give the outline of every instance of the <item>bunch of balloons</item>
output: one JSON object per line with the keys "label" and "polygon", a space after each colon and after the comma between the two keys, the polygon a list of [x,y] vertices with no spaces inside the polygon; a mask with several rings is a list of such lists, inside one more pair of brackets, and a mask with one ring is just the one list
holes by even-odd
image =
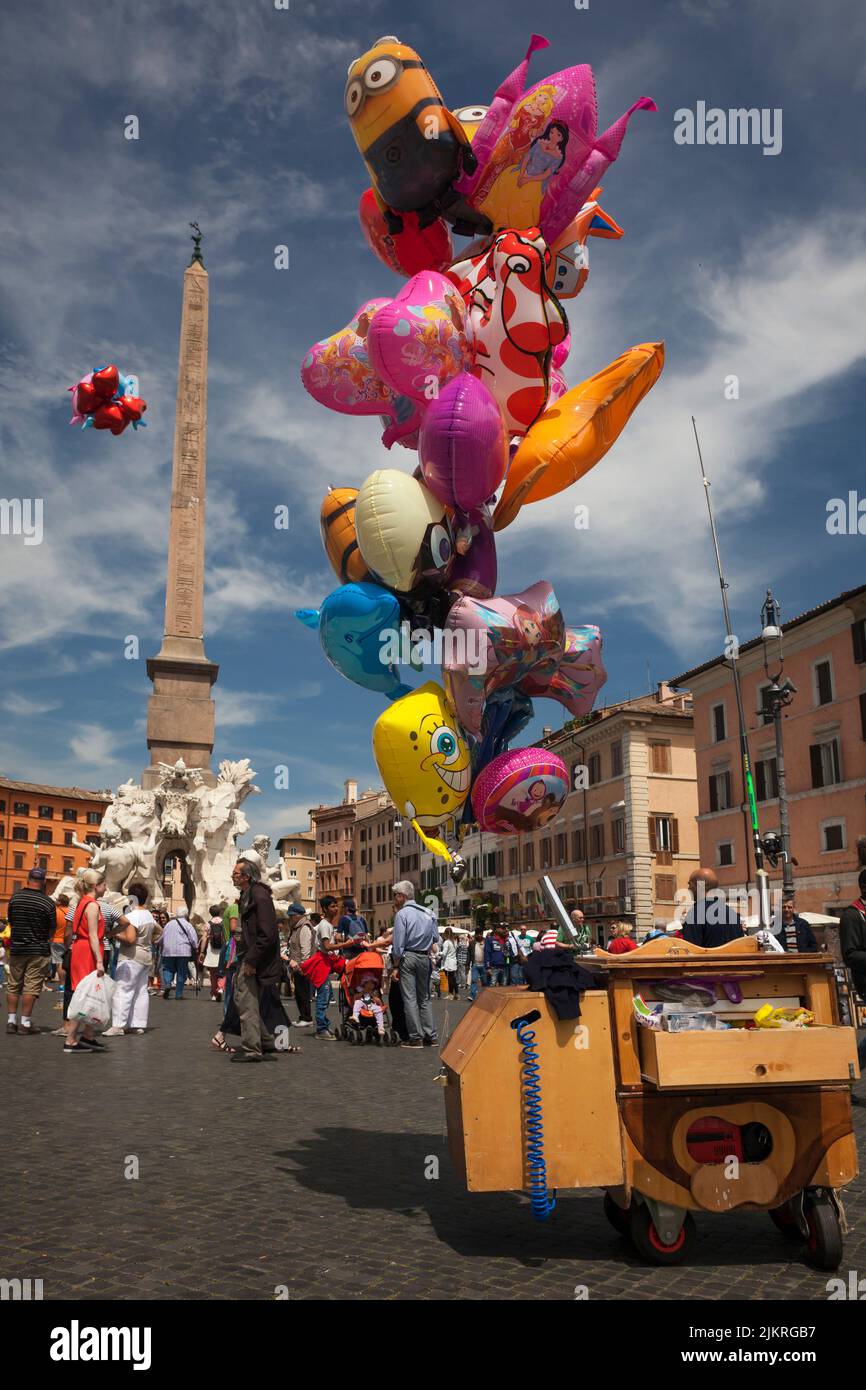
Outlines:
{"label": "bunch of balloons", "polygon": [[123,375],[115,365],[111,364],[93,370],[68,390],[72,393],[72,411],[71,424],[81,424],[82,428],[94,428],[98,430],[110,430],[113,435],[120,435],[131,423],[134,430],[146,424],[141,418],[147,407],[146,401],[136,395],[134,379]]}
{"label": "bunch of balloons", "polygon": [[[532,714],[532,697],[556,698],[573,716],[587,715],[605,678],[597,627],[567,628],[553,589],[543,580],[520,593],[498,597],[495,534],[514,522],[523,506],[560,493],[601,460],[663,368],[663,343],[641,343],[571,390],[562,373],[572,342],[563,302],[579,295],[589,275],[588,238],[619,239],[623,231],[601,207],[599,178],[618,156],[632,112],[656,107],[644,97],[599,135],[593,74],[586,65],[567,68],[526,89],[530,57],[549,42],[534,34],[522,62],[498,87],[489,105],[448,110],[419,53],[388,35],[349,67],[344,109],[373,186],[361,196],[359,212],[364,237],[381,262],[406,280],[394,297],[367,299],[347,325],[310,347],[301,366],[302,383],[317,402],[343,414],[380,416],[386,449],[397,443],[418,455],[413,471],[378,468],[359,487],[330,489],[320,513],[324,547],[341,584],[318,608],[297,614],[317,631],[326,657],[341,675],[392,700],[373,728],[373,750],[384,784],[426,845],[458,868],[460,861],[438,832],[453,817],[504,833],[533,829],[554,817],[569,788],[563,761],[539,748],[508,750]],[[413,690],[400,679],[399,665],[422,668],[432,649],[443,676]],[[453,234],[475,238],[455,253]]]}

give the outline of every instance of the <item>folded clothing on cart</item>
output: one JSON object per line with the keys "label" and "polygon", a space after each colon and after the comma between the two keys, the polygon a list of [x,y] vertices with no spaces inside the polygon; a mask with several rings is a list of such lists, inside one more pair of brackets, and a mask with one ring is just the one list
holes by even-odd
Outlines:
{"label": "folded clothing on cart", "polygon": [[524,964],[524,976],[530,989],[542,991],[559,1020],[579,1019],[581,1012],[581,995],[586,989],[599,989],[601,982],[599,976],[577,963],[571,953],[561,948],[554,948],[530,953]]}

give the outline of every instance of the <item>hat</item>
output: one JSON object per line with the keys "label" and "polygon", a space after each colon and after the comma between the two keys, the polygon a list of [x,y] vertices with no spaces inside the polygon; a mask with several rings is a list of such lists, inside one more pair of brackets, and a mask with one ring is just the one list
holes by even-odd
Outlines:
{"label": "hat", "polygon": [[400,893],[408,899],[414,899],[414,885],[408,880],[395,882],[392,886],[392,891],[396,893]]}
{"label": "hat", "polygon": [[37,866],[30,869],[28,873],[28,878],[43,882],[46,880],[47,876],[46,870],[41,866]]}
{"label": "hat", "polygon": [[298,915],[302,916],[305,915],[305,908],[297,903],[293,902],[288,905],[287,910],[287,915]]}

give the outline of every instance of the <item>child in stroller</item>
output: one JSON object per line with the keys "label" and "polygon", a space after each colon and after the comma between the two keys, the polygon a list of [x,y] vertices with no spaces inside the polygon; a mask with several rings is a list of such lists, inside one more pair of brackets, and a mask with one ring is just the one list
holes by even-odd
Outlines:
{"label": "child in stroller", "polygon": [[348,961],[340,983],[340,1004],[344,1025],[338,1030],[338,1036],[357,1043],[376,1041],[380,1046],[399,1039],[391,1027],[382,993],[384,963],[380,952],[364,951]]}

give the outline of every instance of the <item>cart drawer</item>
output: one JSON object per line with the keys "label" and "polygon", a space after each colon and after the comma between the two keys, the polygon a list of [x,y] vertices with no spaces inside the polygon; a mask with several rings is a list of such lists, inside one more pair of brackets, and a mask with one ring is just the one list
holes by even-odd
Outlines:
{"label": "cart drawer", "polygon": [[856,1034],[851,1027],[823,1026],[800,1030],[740,1030],[674,1033],[639,1028],[639,1046],[643,1079],[662,1089],[797,1084],[808,1082],[846,1082],[858,1076]]}

